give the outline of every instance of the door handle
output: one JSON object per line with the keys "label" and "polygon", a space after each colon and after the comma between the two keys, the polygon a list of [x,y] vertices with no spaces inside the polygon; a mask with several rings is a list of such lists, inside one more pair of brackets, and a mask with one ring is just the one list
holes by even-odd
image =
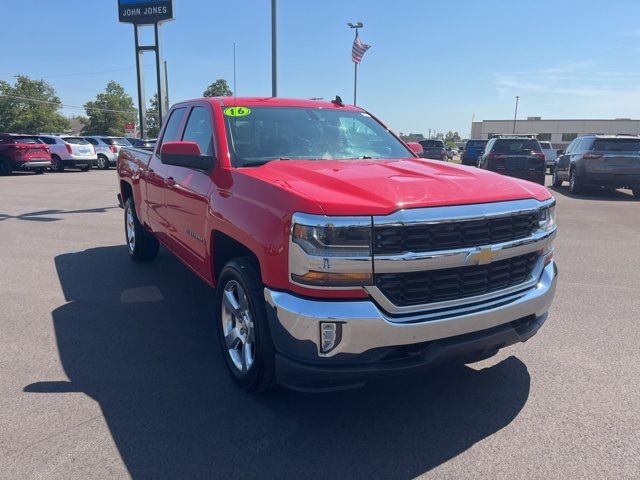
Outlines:
{"label": "door handle", "polygon": [[176,183],[173,177],[168,177],[166,180],[166,182],[167,186],[171,187],[175,185]]}

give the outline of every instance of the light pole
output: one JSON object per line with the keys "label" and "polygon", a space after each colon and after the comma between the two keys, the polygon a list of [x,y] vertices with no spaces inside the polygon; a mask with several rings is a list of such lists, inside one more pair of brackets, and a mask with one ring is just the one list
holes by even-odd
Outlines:
{"label": "light pole", "polygon": [[515,134],[516,130],[516,123],[518,106],[519,96],[516,96],[515,99],[516,99],[515,108],[514,118],[513,125],[513,132],[511,133]]}
{"label": "light pole", "polygon": [[277,29],[277,0],[271,0],[271,10],[272,50],[272,97],[277,97]]}
{"label": "light pole", "polygon": [[[356,105],[357,97],[357,75],[358,63],[354,61],[354,99],[353,104]],[[363,28],[363,24],[362,22],[352,23],[350,22],[346,24],[352,29],[355,29],[355,35],[354,42],[358,37],[358,30],[359,28]]]}

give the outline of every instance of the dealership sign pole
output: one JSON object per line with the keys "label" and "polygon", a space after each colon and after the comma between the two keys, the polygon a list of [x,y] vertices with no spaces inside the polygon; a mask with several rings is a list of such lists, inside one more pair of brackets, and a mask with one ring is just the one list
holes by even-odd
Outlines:
{"label": "dealership sign pole", "polygon": [[[140,131],[141,138],[145,137],[146,123],[146,99],[144,85],[143,56],[145,51],[155,51],[156,73],[158,100],[158,124],[161,125],[163,118],[167,114],[168,107],[163,100],[167,98],[166,87],[162,80],[159,24],[173,19],[173,0],[118,0],[119,21],[123,23],[131,23],[134,27],[138,96]],[[153,25],[154,29],[154,45],[140,45],[140,26]]]}

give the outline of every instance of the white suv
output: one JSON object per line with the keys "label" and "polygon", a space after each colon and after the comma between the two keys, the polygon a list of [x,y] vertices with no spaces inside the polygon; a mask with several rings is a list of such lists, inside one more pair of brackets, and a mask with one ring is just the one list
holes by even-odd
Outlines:
{"label": "white suv", "polygon": [[82,137],[94,146],[98,157],[95,167],[99,169],[107,169],[111,166],[116,166],[119,151],[122,146],[132,146],[125,137],[119,137],[99,136],[93,135]]}
{"label": "white suv", "polygon": [[51,153],[51,170],[61,172],[67,167],[78,168],[83,171],[88,171],[97,160],[97,156],[94,147],[82,137],[74,136],[38,135],[39,139],[48,145]]}

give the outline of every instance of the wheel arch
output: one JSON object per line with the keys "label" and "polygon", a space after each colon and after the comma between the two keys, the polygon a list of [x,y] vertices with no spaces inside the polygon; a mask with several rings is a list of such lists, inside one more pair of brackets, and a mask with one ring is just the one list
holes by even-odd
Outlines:
{"label": "wheel arch", "polygon": [[262,280],[262,272],[258,256],[248,247],[242,243],[228,235],[218,230],[211,231],[210,246],[210,255],[213,284],[216,285],[225,264],[230,260],[234,258],[243,257],[248,258]]}

